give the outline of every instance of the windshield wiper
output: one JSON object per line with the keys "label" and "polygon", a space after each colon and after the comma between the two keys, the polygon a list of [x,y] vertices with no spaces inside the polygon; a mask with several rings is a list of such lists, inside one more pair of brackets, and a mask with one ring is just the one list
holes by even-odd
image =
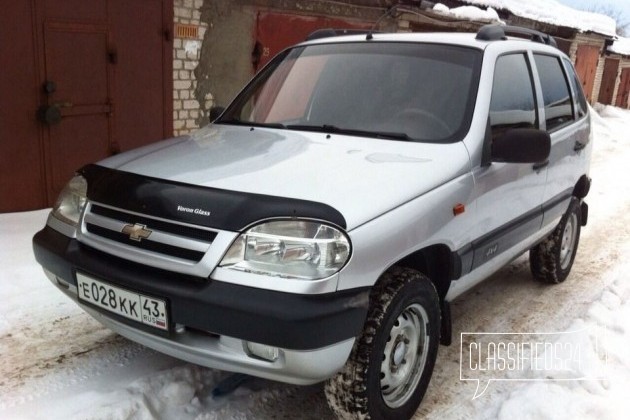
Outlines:
{"label": "windshield wiper", "polygon": [[303,125],[297,124],[295,125],[288,125],[284,128],[292,130],[298,130],[320,132],[350,135],[371,137],[385,139],[410,141],[415,140],[405,133],[399,132],[384,132],[364,130],[344,128],[326,124],[320,125]]}
{"label": "windshield wiper", "polygon": [[227,120],[219,120],[214,123],[223,124],[238,125],[254,127],[275,128],[283,129],[286,128],[284,124],[278,123],[263,123],[259,122],[245,121],[234,119]]}
{"label": "windshield wiper", "polygon": [[272,128],[309,131],[359,136],[363,136],[384,139],[411,141],[415,140],[405,133],[399,132],[384,132],[364,130],[344,128],[338,127],[334,125],[325,124],[321,125],[307,125],[295,124],[285,125],[281,123],[265,123],[239,120],[235,119],[231,119],[227,120],[221,120],[214,122],[220,124],[226,124],[256,127]]}

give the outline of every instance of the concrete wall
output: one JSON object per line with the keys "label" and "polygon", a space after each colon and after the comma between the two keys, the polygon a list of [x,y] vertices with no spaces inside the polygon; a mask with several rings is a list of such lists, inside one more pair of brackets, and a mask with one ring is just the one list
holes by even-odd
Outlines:
{"label": "concrete wall", "polygon": [[213,105],[224,106],[228,105],[235,95],[253,75],[252,54],[254,47],[254,34],[256,19],[255,10],[248,8],[242,1],[220,0],[206,0],[202,9],[202,22],[209,28],[205,35],[201,52],[201,60],[195,71],[195,75],[198,81],[195,91],[195,97],[200,104],[200,115],[198,123],[203,126],[208,122],[209,110]]}

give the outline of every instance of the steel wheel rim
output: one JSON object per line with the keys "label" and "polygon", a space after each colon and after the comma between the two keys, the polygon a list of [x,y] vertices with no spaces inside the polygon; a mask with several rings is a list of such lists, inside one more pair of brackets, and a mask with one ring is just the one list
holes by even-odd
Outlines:
{"label": "steel wheel rim", "polygon": [[380,374],[381,393],[384,401],[389,408],[397,408],[405,404],[413,394],[419,382],[426,363],[429,343],[428,324],[428,315],[421,305],[415,303],[406,307],[398,316],[390,332],[384,351]]}
{"label": "steel wheel rim", "polygon": [[574,251],[577,234],[577,217],[575,213],[572,213],[569,217],[565,226],[562,236],[560,252],[560,265],[562,270],[566,270],[569,265]]}

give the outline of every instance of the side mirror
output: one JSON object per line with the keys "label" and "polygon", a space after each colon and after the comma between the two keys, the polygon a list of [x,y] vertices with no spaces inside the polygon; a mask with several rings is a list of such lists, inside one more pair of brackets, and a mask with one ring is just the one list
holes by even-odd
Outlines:
{"label": "side mirror", "polygon": [[210,123],[214,122],[214,121],[220,117],[225,110],[225,107],[217,106],[210,107],[209,118]]}
{"label": "side mirror", "polygon": [[549,156],[551,147],[551,141],[548,133],[541,130],[529,128],[517,128],[508,130],[502,135],[496,138],[492,141],[491,152],[491,161],[495,162],[516,163],[538,163],[547,160]]}

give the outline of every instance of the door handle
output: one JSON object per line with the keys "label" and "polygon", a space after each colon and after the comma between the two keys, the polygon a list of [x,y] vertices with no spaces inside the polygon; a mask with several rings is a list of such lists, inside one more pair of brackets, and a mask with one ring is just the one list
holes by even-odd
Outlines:
{"label": "door handle", "polygon": [[583,143],[579,141],[576,141],[574,147],[573,151],[579,151],[583,149],[587,146],[587,143]]}
{"label": "door handle", "polygon": [[61,102],[57,102],[50,105],[44,105],[40,106],[37,112],[37,116],[40,121],[46,124],[50,125],[54,125],[60,122],[62,117],[61,112],[61,108],[69,108],[73,107],[73,103],[66,101]]}
{"label": "door handle", "polygon": [[536,172],[538,172],[549,164],[549,160],[545,160],[545,161],[534,164],[532,167]]}

